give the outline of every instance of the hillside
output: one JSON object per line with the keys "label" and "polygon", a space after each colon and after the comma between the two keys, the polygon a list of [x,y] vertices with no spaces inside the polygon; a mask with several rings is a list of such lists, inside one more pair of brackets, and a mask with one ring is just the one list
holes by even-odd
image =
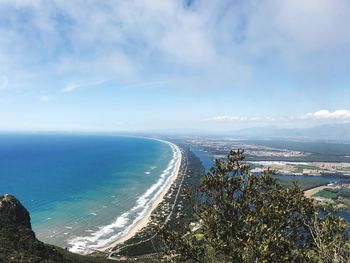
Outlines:
{"label": "hillside", "polygon": [[37,239],[31,227],[29,212],[26,209],[13,195],[0,195],[0,262],[11,263],[9,262],[18,263],[26,262],[35,263],[81,263],[94,263],[111,262],[102,258],[96,258],[77,255],[60,248],[50,245],[45,244]]}

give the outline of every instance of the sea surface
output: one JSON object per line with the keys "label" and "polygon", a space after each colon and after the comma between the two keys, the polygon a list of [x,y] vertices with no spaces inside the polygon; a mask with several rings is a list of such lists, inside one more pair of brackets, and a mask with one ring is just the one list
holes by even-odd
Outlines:
{"label": "sea surface", "polygon": [[0,134],[0,194],[11,193],[20,199],[30,212],[33,228],[40,240],[69,249],[82,254],[89,252],[89,248],[97,248],[105,245],[126,233],[135,222],[140,219],[150,206],[151,202],[162,189],[175,168],[176,153],[173,145],[162,141],[142,138],[100,135],[14,134]]}

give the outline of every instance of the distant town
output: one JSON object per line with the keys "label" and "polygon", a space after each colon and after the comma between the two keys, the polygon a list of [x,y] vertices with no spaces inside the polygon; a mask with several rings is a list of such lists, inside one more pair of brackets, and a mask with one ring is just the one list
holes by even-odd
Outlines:
{"label": "distant town", "polygon": [[280,148],[263,145],[265,143],[269,144],[270,141],[258,141],[259,144],[254,144],[254,141],[232,139],[200,138],[201,137],[192,138],[188,137],[188,138],[183,139],[185,143],[191,145],[191,147],[198,149],[209,155],[213,160],[226,158],[228,152],[233,149],[243,149],[247,158],[247,162],[251,165],[253,172],[260,172],[268,168],[273,169],[278,171],[278,174],[295,175],[310,175],[317,176],[324,175],[331,176],[333,175],[350,176],[350,158],[347,163],[346,161],[347,156],[336,156],[338,155],[331,156],[333,161],[323,161],[322,155],[331,155],[326,153],[327,149],[326,150],[327,145],[320,144],[324,150],[317,152],[312,152],[292,149]]}

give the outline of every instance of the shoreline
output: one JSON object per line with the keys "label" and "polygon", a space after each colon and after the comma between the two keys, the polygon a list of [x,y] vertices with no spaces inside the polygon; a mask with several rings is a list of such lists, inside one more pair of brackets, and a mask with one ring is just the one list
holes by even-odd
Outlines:
{"label": "shoreline", "polygon": [[131,238],[137,234],[141,230],[148,225],[149,222],[151,222],[151,216],[154,211],[163,200],[166,195],[178,177],[182,160],[182,153],[180,148],[176,144],[162,140],[158,140],[168,144],[169,146],[174,147],[174,154],[178,154],[176,161],[175,168],[172,174],[171,174],[169,182],[167,183],[159,194],[152,203],[150,207],[141,219],[137,221],[127,233],[109,244],[102,247],[97,248],[93,248],[91,253],[98,251],[102,252],[107,253],[112,249],[119,244],[123,243]]}

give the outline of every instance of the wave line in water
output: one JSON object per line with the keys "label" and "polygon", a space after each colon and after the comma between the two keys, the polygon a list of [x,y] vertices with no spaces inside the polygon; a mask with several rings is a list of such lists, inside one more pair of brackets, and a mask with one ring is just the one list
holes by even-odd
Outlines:
{"label": "wave line in water", "polygon": [[97,249],[105,247],[128,234],[137,224],[150,210],[153,204],[171,183],[172,179],[177,176],[178,168],[181,162],[181,154],[180,150],[176,145],[166,141],[160,141],[167,144],[172,148],[173,156],[166,169],[161,174],[157,182],[150,187],[144,194],[137,199],[135,205],[128,211],[124,213],[113,221],[111,224],[99,227],[99,230],[92,232],[87,236],[81,236],[68,240],[69,248],[71,252],[82,254],[88,254],[92,252],[92,249]]}

